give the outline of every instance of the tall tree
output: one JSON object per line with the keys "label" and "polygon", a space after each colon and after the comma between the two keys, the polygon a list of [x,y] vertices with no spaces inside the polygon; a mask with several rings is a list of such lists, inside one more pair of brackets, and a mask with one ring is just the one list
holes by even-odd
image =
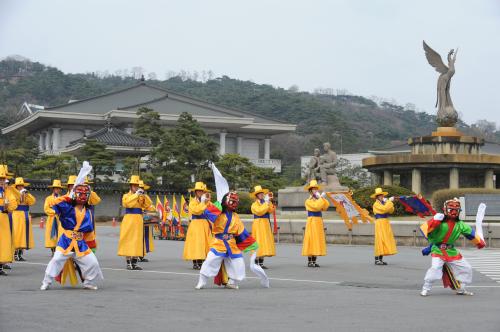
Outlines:
{"label": "tall tree", "polygon": [[207,161],[215,161],[218,159],[217,150],[217,144],[206,134],[197,121],[193,119],[192,115],[184,112],[180,115],[175,127],[167,131],[163,136],[160,144],[154,149],[152,155],[157,162],[157,166],[154,170],[154,174],[162,177],[163,183],[169,185],[176,190],[184,190],[190,186],[192,175],[197,179],[201,177],[208,166]]}
{"label": "tall tree", "polygon": [[159,144],[164,133],[164,131],[160,124],[160,117],[159,113],[150,108],[144,107],[140,107],[136,113],[139,117],[134,124],[134,134],[140,137],[142,137],[150,140],[154,148]]}
{"label": "tall tree", "polygon": [[115,153],[112,151],[106,149],[106,145],[95,140],[87,140],[84,146],[81,150],[80,155],[81,159],[89,161],[93,168],[92,170],[95,181],[97,181],[97,175],[108,175],[114,170],[115,164],[114,157]]}
{"label": "tall tree", "polygon": [[24,130],[10,136],[0,144],[0,164],[7,164],[9,167],[9,171],[14,172],[15,176],[21,176],[26,177],[31,170],[32,169],[34,160],[38,157],[39,153],[38,147],[33,137],[28,135]]}

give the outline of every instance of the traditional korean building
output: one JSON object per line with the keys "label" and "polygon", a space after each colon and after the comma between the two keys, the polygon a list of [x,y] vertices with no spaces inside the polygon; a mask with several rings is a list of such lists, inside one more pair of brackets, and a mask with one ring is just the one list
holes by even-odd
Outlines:
{"label": "traditional korean building", "polygon": [[[277,172],[281,172],[281,160],[270,159],[271,143],[271,136],[295,131],[296,125],[273,120],[262,116],[213,104],[151,85],[141,80],[138,85],[82,100],[73,100],[63,105],[51,106],[32,105],[25,101],[20,110],[25,116],[24,120],[2,129],[2,134],[8,134],[23,130],[38,139],[40,152],[47,154],[59,154],[63,153],[78,154],[78,150],[85,145],[85,139],[94,139],[107,145],[107,149],[114,151],[117,156],[147,155],[150,150],[150,142],[132,134],[134,122],[138,119],[137,110],[142,107],[152,108],[159,113],[161,125],[168,128],[174,126],[182,112],[188,112],[196,119],[207,134],[219,143],[220,154],[237,153],[248,158],[257,166],[272,168]],[[119,157],[116,169],[120,168]]]}

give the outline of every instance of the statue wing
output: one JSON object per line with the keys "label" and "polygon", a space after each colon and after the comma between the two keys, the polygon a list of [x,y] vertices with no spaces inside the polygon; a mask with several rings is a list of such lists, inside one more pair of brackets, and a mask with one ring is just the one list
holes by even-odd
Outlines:
{"label": "statue wing", "polygon": [[428,63],[433,67],[434,67],[436,71],[442,74],[446,73],[448,71],[448,67],[443,63],[441,56],[423,41],[423,46]]}

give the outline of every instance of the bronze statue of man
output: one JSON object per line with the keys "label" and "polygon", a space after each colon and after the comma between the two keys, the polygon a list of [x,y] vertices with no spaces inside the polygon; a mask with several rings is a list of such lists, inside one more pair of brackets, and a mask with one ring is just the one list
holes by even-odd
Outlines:
{"label": "bronze statue of man", "polygon": [[309,161],[307,168],[307,181],[309,182],[312,180],[319,180],[320,173],[319,172],[320,153],[320,149],[316,148],[314,150],[314,154]]}
{"label": "bronze statue of man", "polygon": [[336,174],[337,156],[335,152],[331,150],[331,146],[329,142],[325,142],[323,145],[324,154],[320,156],[319,168],[321,181],[326,184],[328,184],[327,176]]}

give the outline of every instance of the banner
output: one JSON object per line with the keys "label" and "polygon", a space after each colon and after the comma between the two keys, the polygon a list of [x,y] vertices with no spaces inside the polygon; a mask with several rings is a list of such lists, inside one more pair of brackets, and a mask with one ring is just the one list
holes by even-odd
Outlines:
{"label": "banner", "polygon": [[374,222],[374,219],[370,216],[368,211],[362,208],[352,199],[351,194],[347,193],[343,193],[327,192],[327,195],[335,207],[337,212],[345,222],[347,229],[352,230],[353,224],[358,224],[359,218],[363,223],[370,222]]}
{"label": "banner", "polygon": [[405,209],[405,211],[413,214],[417,215],[422,218],[425,216],[432,216],[436,214],[436,212],[425,198],[420,195],[416,195],[412,196],[399,196],[398,199]]}

